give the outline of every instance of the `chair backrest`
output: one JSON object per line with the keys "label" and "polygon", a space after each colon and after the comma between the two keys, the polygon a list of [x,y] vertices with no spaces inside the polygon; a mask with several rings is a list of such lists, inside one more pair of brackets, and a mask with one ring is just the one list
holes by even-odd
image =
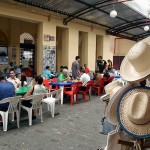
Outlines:
{"label": "chair backrest", "polygon": [[57,90],[56,90],[52,92],[46,94],[47,97],[52,97],[56,99],[56,100],[60,100],[61,94],[61,89]]}
{"label": "chair backrest", "polygon": [[89,91],[91,87],[92,86],[90,81],[88,81],[86,87],[86,92],[90,92]]}
{"label": "chair backrest", "polygon": [[[71,85],[71,89],[73,92],[74,93],[80,92],[79,91],[79,83],[77,82]],[[81,84],[82,84],[82,83],[81,82]]]}
{"label": "chair backrest", "polygon": [[100,81],[100,87],[104,87],[104,78],[101,78]]}
{"label": "chair backrest", "polygon": [[109,77],[108,82],[112,82],[114,78],[114,76],[110,76],[112,77]]}
{"label": "chair backrest", "polygon": [[41,105],[42,100],[45,94],[46,93],[40,93],[42,94],[32,95],[22,99],[25,100],[31,100],[32,108],[39,108]]}
{"label": "chair backrest", "polygon": [[20,101],[21,97],[22,96],[14,96],[16,97],[12,97],[6,98],[0,101],[0,105],[1,104],[9,103],[8,110],[10,112],[14,112],[18,110],[18,102]]}
{"label": "chair backrest", "polygon": [[94,84],[94,80],[90,80],[91,86]]}
{"label": "chair backrest", "polygon": [[50,81],[51,80],[45,79],[43,80],[43,84],[47,89],[48,87],[48,91],[50,88],[50,83],[49,85]]}
{"label": "chair backrest", "polygon": [[53,82],[57,82],[58,78],[53,78],[52,80]]}
{"label": "chair backrest", "polygon": [[29,84],[30,86],[33,79],[33,77],[26,77],[27,82],[28,86]]}

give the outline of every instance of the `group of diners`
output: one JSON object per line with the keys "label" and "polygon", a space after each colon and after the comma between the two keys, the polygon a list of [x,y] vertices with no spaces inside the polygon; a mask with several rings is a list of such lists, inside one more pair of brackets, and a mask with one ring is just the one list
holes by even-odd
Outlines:
{"label": "group of diners", "polygon": [[[2,100],[9,97],[12,97],[16,96],[16,89],[20,86],[26,86],[26,84],[23,85],[23,82],[25,83],[25,81],[20,81],[18,78],[16,78],[13,71],[10,71],[10,77],[6,80],[4,75],[1,74],[0,77],[0,100]],[[43,78],[40,76],[36,76],[33,81],[32,84],[32,85],[29,90],[25,95],[22,95],[23,98],[24,96],[24,98],[31,95],[35,95],[41,93],[46,93],[47,91],[46,87],[42,84],[43,82]],[[0,111],[5,111],[5,113],[8,109],[9,104],[7,103],[3,104],[0,104]],[[22,101],[22,105],[23,105],[27,107],[32,107],[31,101]],[[35,116],[33,112],[33,114],[33,119]],[[21,76],[24,77],[24,75]]]}

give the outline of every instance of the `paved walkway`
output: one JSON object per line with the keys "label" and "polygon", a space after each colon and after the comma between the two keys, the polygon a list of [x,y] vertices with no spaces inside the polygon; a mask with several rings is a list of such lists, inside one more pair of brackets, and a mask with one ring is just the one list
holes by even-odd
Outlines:
{"label": "paved walkway", "polygon": [[43,118],[44,122],[40,124],[40,119],[33,120],[33,124],[30,128],[28,125],[27,115],[20,123],[20,127],[18,130],[16,127],[16,123],[10,124],[7,132],[3,132],[0,126],[0,150],[96,150],[102,146],[106,145],[106,136],[100,134],[99,132],[101,125],[100,119],[101,119],[103,113],[104,105],[97,96],[92,96],[92,100],[85,103],[83,103],[81,99],[78,104],[73,105],[72,108],[69,104],[65,104],[61,107],[57,107],[56,111],[61,113],[52,118],[49,112],[47,112],[47,107],[48,106],[44,105],[44,109]]}

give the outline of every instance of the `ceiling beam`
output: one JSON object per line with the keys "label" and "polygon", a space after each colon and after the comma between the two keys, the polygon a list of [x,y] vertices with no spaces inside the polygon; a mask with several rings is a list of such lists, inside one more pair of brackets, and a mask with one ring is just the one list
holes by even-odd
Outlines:
{"label": "ceiling beam", "polygon": [[146,26],[144,25],[149,25],[150,23],[150,19],[147,23],[144,21],[133,23],[123,27],[115,29],[117,33],[119,33],[129,30],[139,27]]}
{"label": "ceiling beam", "polygon": [[138,40],[135,38],[134,38],[133,34],[132,37],[121,34],[111,33],[113,32],[107,32],[107,34],[114,36],[115,36],[127,39],[134,41]]}
{"label": "ceiling beam", "polygon": [[[110,13],[106,11],[105,12],[102,8],[101,10],[100,7],[92,6],[93,5],[86,2],[79,0],[75,0],[73,1],[77,1],[77,2],[85,5],[91,8],[92,9],[88,9],[88,10],[83,12],[82,10],[78,15],[77,13],[75,17],[75,14],[74,17],[69,17],[64,19],[64,21],[63,21],[66,26],[67,24],[67,23],[74,19],[78,19],[78,17],[82,16],[82,15],[92,11],[97,10],[104,13],[105,14],[110,15]],[[128,22],[130,21],[127,21],[127,20],[117,16],[116,18],[117,18],[123,21]],[[116,4],[122,3],[122,1],[117,2],[118,1],[114,1],[117,3]],[[112,2],[108,4],[110,5],[114,4],[112,3]],[[133,1],[131,0],[124,0],[127,1]],[[110,2],[111,0],[108,1]]]}

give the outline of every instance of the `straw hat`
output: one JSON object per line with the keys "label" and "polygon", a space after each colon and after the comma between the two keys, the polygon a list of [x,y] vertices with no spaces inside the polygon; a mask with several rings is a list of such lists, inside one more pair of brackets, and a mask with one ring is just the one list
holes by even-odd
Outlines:
{"label": "straw hat", "polygon": [[118,104],[118,112],[117,114],[119,123],[121,128],[127,133],[137,138],[143,138],[150,137],[150,87],[143,87],[139,86],[129,90],[124,94],[123,95]]}
{"label": "straw hat", "polygon": [[142,39],[142,41],[134,45],[129,51],[123,60],[121,64],[120,71],[121,76],[124,80],[129,81],[136,81],[141,80],[148,76],[150,73],[150,60],[149,62],[150,56],[150,45],[149,45],[146,40],[145,43]]}
{"label": "straw hat", "polygon": [[129,83],[127,84],[118,90],[113,96],[110,100],[107,107],[106,114],[107,117],[109,121],[110,122],[115,125],[118,125],[117,116],[117,107],[119,100],[124,92],[125,92],[129,89],[138,85],[138,83]]}
{"label": "straw hat", "polygon": [[104,87],[106,94],[106,95],[110,95],[110,100],[116,92],[122,87],[121,83],[118,81],[114,81],[108,84]]}

